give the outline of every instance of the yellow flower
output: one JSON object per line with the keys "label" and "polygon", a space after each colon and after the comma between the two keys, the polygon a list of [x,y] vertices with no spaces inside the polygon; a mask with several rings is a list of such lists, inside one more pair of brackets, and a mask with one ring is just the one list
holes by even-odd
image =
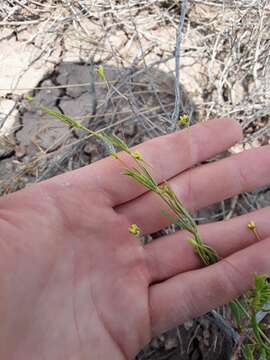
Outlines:
{"label": "yellow flower", "polygon": [[140,229],[137,224],[131,224],[129,228],[129,233],[133,235],[138,236],[140,235]]}
{"label": "yellow flower", "polygon": [[140,152],[139,151],[135,151],[131,153],[131,156],[136,160],[142,160],[142,156]]}
{"label": "yellow flower", "polygon": [[179,124],[184,126],[188,124],[189,122],[189,118],[187,114],[184,114],[180,116],[178,120],[178,122]]}
{"label": "yellow flower", "polygon": [[248,229],[252,230],[252,231],[256,229],[256,224],[253,220],[249,222],[247,226],[248,228]]}
{"label": "yellow flower", "polygon": [[116,152],[114,150],[112,153],[111,151],[111,156],[115,158],[116,159],[118,159],[118,156]]}

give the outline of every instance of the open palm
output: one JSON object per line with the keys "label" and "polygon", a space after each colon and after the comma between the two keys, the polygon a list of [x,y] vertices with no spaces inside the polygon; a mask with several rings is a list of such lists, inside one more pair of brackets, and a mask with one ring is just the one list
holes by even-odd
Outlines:
{"label": "open palm", "polygon": [[[60,176],[0,199],[0,358],[12,360],[36,360],[131,359],[151,337],[173,326],[199,315],[238,296],[252,285],[253,273],[269,273],[270,231],[269,208],[231,220],[201,226],[200,231],[204,241],[215,248],[223,260],[205,269],[186,241],[188,234],[183,232],[164,237],[143,247],[128,231],[130,224],[137,223],[145,234],[153,233],[169,224],[160,211],[164,206],[160,199],[132,180],[121,175],[123,165],[115,159],[109,157],[90,166]],[[192,211],[240,193],[270,183],[270,146],[252,150],[215,162],[195,167],[194,166],[223,151],[239,140],[241,133],[239,126],[231,120],[220,120],[199,124],[186,130],[149,141],[137,147],[152,168],[152,174],[158,182],[168,179],[172,187],[188,209]],[[262,241],[256,243],[252,233],[246,227],[250,220],[256,221]]]}

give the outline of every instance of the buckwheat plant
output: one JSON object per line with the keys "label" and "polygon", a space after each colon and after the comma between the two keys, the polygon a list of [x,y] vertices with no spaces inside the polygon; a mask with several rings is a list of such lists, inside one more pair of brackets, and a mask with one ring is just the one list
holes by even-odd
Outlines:
{"label": "buckwheat plant", "polygon": [[[79,129],[105,142],[110,147],[112,156],[122,162],[125,168],[124,175],[130,177],[161,198],[168,207],[170,211],[163,211],[164,216],[181,229],[186,230],[190,235],[188,241],[205,266],[211,265],[221,260],[214,249],[203,242],[199,233],[197,224],[187,210],[170,186],[166,181],[160,184],[157,183],[150,173],[150,167],[143,158],[141,152],[130,150],[127,144],[120,138],[114,135],[109,135],[101,131],[96,132],[89,129],[70,117],[42,105],[36,104],[40,110],[57,119],[65,123],[73,129]],[[270,341],[266,335],[263,327],[257,319],[256,314],[260,311],[270,311],[265,309],[265,305],[270,302],[270,287],[268,283],[268,277],[264,275],[255,275],[255,287],[240,299],[235,300],[229,304],[237,327],[242,336],[242,340],[241,345],[237,352],[242,354],[246,360],[256,360],[254,359],[266,360],[270,358]],[[138,239],[143,244],[140,230],[137,224],[131,224],[127,231]],[[128,166],[122,158],[122,154],[117,151],[120,151],[128,155],[133,160],[133,166]],[[255,222],[251,221],[247,226],[254,234],[257,240],[259,237]],[[178,119],[180,125],[184,126],[188,124],[189,120],[187,115],[184,115]],[[97,73],[102,80],[106,79],[105,72],[103,67],[99,67]],[[27,97],[28,101],[33,101],[33,97]]]}

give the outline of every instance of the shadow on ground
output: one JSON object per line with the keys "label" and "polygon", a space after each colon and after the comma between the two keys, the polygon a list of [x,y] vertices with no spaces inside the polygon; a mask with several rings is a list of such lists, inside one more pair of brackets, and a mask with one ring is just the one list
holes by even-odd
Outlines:
{"label": "shadow on ground", "polygon": [[[114,67],[105,67],[107,82],[101,81],[96,74],[96,67],[83,63],[61,63],[55,67],[54,72],[49,74],[39,84],[40,89],[33,91],[31,95],[35,98],[32,104],[24,100],[20,107],[20,115],[17,121],[17,129],[10,142],[11,146],[9,154],[0,160],[0,168],[3,186],[2,191],[14,191],[23,187],[28,184],[46,179],[61,173],[84,166],[100,159],[107,155],[107,150],[102,143],[93,138],[86,138],[80,131],[68,129],[67,125],[50,117],[39,109],[37,103],[75,118],[91,129],[96,131],[102,129],[120,136],[131,146],[142,142],[149,138],[168,133],[172,128],[171,116],[174,109],[174,78],[166,73],[157,69],[129,68],[119,70]],[[193,360],[230,359],[233,347],[232,336],[224,326],[208,315],[171,330],[159,337],[152,340],[137,356],[137,360],[167,359],[172,360],[178,359]],[[180,88],[182,96],[181,107],[181,112],[190,114],[191,122],[196,122],[196,113],[193,105],[184,89]]]}

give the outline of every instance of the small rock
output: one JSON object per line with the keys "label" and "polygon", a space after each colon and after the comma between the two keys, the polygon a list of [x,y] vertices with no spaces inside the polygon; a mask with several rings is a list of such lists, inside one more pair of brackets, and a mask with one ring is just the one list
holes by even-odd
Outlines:
{"label": "small rock", "polygon": [[178,346],[178,342],[176,338],[174,337],[170,337],[166,339],[165,342],[164,346],[166,350],[171,350],[177,347]]}
{"label": "small rock", "polygon": [[187,331],[191,329],[193,326],[194,325],[192,320],[191,320],[189,321],[188,321],[184,323],[184,327]]}
{"label": "small rock", "polygon": [[156,338],[152,339],[152,340],[150,344],[153,349],[159,349],[160,347],[160,343],[158,339],[159,338]]}
{"label": "small rock", "polygon": [[85,145],[84,148],[84,153],[88,155],[92,155],[91,154],[93,150],[92,144],[89,143]]}

